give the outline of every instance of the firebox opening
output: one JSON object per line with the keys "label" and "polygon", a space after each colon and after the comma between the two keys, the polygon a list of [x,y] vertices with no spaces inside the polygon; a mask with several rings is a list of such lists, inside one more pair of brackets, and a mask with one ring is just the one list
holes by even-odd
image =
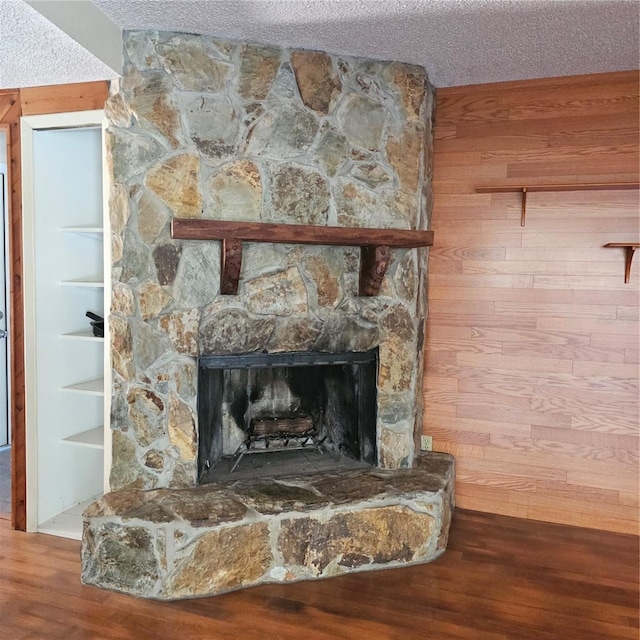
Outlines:
{"label": "firebox opening", "polygon": [[204,356],[198,359],[198,415],[199,429],[198,484],[236,478],[342,469],[377,464],[376,431],[376,389],[378,354],[376,349],[366,352],[335,354],[304,352],[273,354],[260,353],[222,356]]}

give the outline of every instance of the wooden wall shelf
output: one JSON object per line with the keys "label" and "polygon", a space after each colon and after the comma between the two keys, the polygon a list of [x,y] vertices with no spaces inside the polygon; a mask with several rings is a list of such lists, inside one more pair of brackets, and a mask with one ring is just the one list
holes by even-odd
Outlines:
{"label": "wooden wall shelf", "polygon": [[521,207],[521,226],[525,226],[526,212],[527,193],[532,192],[584,191],[587,190],[608,190],[637,189],[640,187],[640,183],[636,182],[616,182],[612,183],[586,183],[568,184],[532,185],[493,185],[479,186],[475,188],[476,193],[497,193],[518,192],[522,194]]}
{"label": "wooden wall shelf", "polygon": [[174,218],[171,224],[171,237],[175,239],[192,240],[218,240],[222,242],[221,261],[221,294],[236,295],[242,262],[242,241],[257,242],[343,246],[360,246],[361,252],[359,296],[373,296],[378,294],[383,277],[389,264],[391,248],[415,248],[433,245],[433,231],[340,227],[244,222]]}
{"label": "wooden wall shelf", "polygon": [[608,243],[603,246],[609,248],[625,248],[625,267],[624,282],[628,283],[630,279],[631,266],[634,254],[636,250],[640,247],[640,243]]}

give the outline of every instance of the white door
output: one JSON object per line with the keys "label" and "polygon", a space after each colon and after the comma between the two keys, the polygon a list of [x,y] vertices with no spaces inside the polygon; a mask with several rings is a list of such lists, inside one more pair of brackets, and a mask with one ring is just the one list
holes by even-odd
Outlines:
{"label": "white door", "polygon": [[9,385],[7,350],[8,339],[7,334],[8,329],[7,314],[7,300],[5,246],[6,213],[5,202],[5,174],[0,173],[0,291],[0,447],[9,444],[8,395],[8,383]]}

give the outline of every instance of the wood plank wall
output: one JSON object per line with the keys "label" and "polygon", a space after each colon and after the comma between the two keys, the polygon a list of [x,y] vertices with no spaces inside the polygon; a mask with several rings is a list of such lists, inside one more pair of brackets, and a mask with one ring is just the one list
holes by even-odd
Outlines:
{"label": "wood plank wall", "polygon": [[24,316],[22,282],[23,273],[22,256],[22,199],[20,119],[22,115],[36,115],[102,109],[108,96],[108,82],[102,81],[7,90],[0,90],[0,125],[7,132],[9,179],[11,185],[9,255],[10,272],[9,276],[11,313],[11,328],[10,333],[12,360],[11,365],[12,393],[10,410],[12,437],[12,527],[22,530],[26,529],[26,474],[25,419],[24,350]]}
{"label": "wood plank wall", "polygon": [[638,533],[638,371],[640,255],[636,254],[629,284],[624,284],[624,250],[601,248],[607,242],[639,241],[639,191],[529,193],[526,226],[521,228],[519,194],[475,194],[475,186],[491,184],[572,183],[638,181],[639,159],[638,72],[618,73],[444,89],[438,91],[435,115],[434,207],[432,225],[436,235],[429,262],[429,315],[427,325],[424,434],[433,435],[433,450],[452,452],[457,457],[457,502],[462,508],[621,532]]}

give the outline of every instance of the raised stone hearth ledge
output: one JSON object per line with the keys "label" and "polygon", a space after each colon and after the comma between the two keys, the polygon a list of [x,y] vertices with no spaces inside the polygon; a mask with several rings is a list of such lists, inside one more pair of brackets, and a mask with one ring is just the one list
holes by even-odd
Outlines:
{"label": "raised stone hearth ledge", "polygon": [[317,579],[353,572],[425,563],[435,559],[445,551],[454,504],[454,459],[448,454],[432,453],[417,459],[414,469],[388,470],[376,469],[206,485],[189,489],[123,490],[109,493],[84,511],[82,582],[147,598],[167,600],[213,595],[259,584]]}

